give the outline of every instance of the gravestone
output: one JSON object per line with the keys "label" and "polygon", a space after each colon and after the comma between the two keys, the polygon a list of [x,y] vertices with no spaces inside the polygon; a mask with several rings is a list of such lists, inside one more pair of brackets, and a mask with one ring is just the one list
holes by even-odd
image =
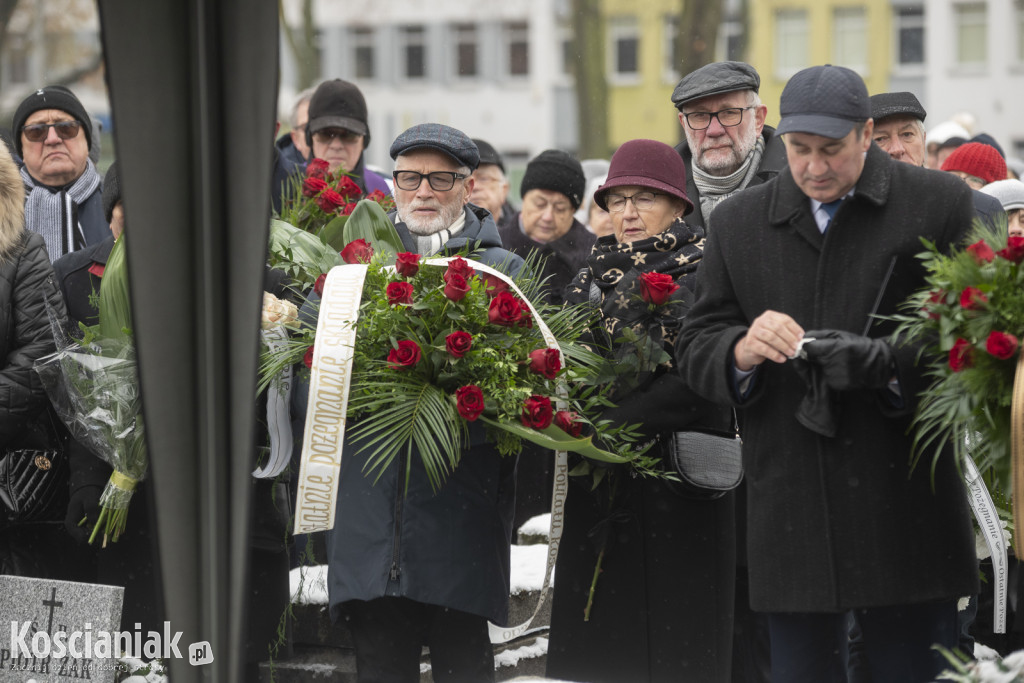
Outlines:
{"label": "gravestone", "polygon": [[124,588],[112,586],[0,575],[0,683],[69,683],[82,680],[104,683],[114,683],[118,667],[118,654],[134,646],[134,639],[126,646],[124,638],[134,638],[134,633],[119,634]]}

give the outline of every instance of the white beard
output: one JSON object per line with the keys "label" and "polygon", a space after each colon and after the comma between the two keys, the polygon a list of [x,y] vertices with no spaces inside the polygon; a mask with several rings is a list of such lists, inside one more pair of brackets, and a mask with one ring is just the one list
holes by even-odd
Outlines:
{"label": "white beard", "polygon": [[[412,234],[420,236],[427,236],[435,234],[451,226],[463,211],[463,205],[460,201],[445,205],[434,202],[422,202],[415,200],[407,206],[399,207],[398,215]],[[428,206],[439,209],[432,219],[420,219],[415,216],[414,210],[422,206]]]}

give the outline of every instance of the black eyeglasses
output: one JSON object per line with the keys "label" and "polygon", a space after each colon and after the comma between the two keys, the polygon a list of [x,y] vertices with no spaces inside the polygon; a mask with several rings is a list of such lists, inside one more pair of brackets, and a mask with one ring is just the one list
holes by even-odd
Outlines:
{"label": "black eyeglasses", "polygon": [[34,124],[22,127],[22,132],[27,140],[31,142],[43,142],[47,137],[49,128],[53,127],[59,138],[63,140],[75,138],[78,134],[81,128],[80,122],[76,120],[64,121],[48,124]]}
{"label": "black eyeglasses", "polygon": [[398,188],[405,191],[413,191],[418,190],[424,178],[428,180],[429,186],[435,191],[442,192],[451,190],[454,186],[456,180],[466,179],[467,175],[454,172],[444,172],[440,171],[424,174],[413,171],[393,171],[393,177]]}
{"label": "black eyeglasses", "polygon": [[632,202],[635,208],[639,211],[647,211],[653,208],[658,197],[664,194],[660,193],[646,191],[642,191],[629,196],[608,193],[604,199],[609,213],[618,213],[624,211],[628,200]]}
{"label": "black eyeglasses", "polygon": [[694,130],[701,130],[709,127],[713,118],[717,118],[720,124],[724,127],[733,127],[740,124],[745,110],[755,108],[752,106],[740,108],[728,108],[713,112],[694,112],[683,115],[690,128]]}

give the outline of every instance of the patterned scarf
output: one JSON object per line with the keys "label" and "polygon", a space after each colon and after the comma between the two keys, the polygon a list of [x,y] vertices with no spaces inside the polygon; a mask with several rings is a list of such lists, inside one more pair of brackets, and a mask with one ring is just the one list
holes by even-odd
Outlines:
{"label": "patterned scarf", "polygon": [[706,223],[714,208],[723,201],[733,194],[747,187],[758,171],[764,151],[765,145],[763,137],[758,136],[754,147],[747,156],[740,168],[730,175],[722,177],[711,176],[699,168],[696,164],[692,164],[693,178],[700,195],[701,213]]}
{"label": "patterned scarf", "polygon": [[[665,231],[652,237],[630,243],[618,243],[612,235],[598,240],[585,266],[565,291],[568,303],[590,302],[601,309],[603,326],[608,336],[607,343],[619,337],[623,328],[629,327],[639,334],[651,339],[659,339],[669,346],[673,344],[684,316],[690,305],[695,284],[694,277],[702,255],[705,233],[702,227],[689,225],[679,218]],[[680,286],[668,304],[658,307],[653,313],[642,299],[638,279],[641,274],[653,272],[670,274]]]}
{"label": "patterned scarf", "polygon": [[85,246],[84,232],[77,218],[77,206],[83,204],[100,186],[101,178],[92,161],[87,159],[86,169],[80,177],[71,184],[56,188],[38,183],[32,178],[24,166],[19,170],[27,195],[25,207],[25,228],[43,236],[51,263],[62,256]]}

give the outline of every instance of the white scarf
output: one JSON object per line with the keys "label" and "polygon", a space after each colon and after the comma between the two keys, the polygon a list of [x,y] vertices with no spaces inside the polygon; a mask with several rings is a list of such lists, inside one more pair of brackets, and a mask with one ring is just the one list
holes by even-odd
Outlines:
{"label": "white scarf", "polygon": [[430,256],[439,252],[447,242],[463,230],[465,226],[466,218],[466,213],[464,209],[458,217],[447,229],[443,229],[430,235],[417,235],[410,232],[415,242],[417,253],[423,256]]}
{"label": "white scarf", "polygon": [[76,218],[76,208],[87,200],[100,185],[101,178],[92,161],[87,159],[86,169],[80,177],[71,184],[56,188],[38,183],[31,177],[25,166],[21,166],[20,173],[27,195],[25,207],[25,228],[43,236],[51,263],[60,257],[85,246],[85,237],[81,224]]}

